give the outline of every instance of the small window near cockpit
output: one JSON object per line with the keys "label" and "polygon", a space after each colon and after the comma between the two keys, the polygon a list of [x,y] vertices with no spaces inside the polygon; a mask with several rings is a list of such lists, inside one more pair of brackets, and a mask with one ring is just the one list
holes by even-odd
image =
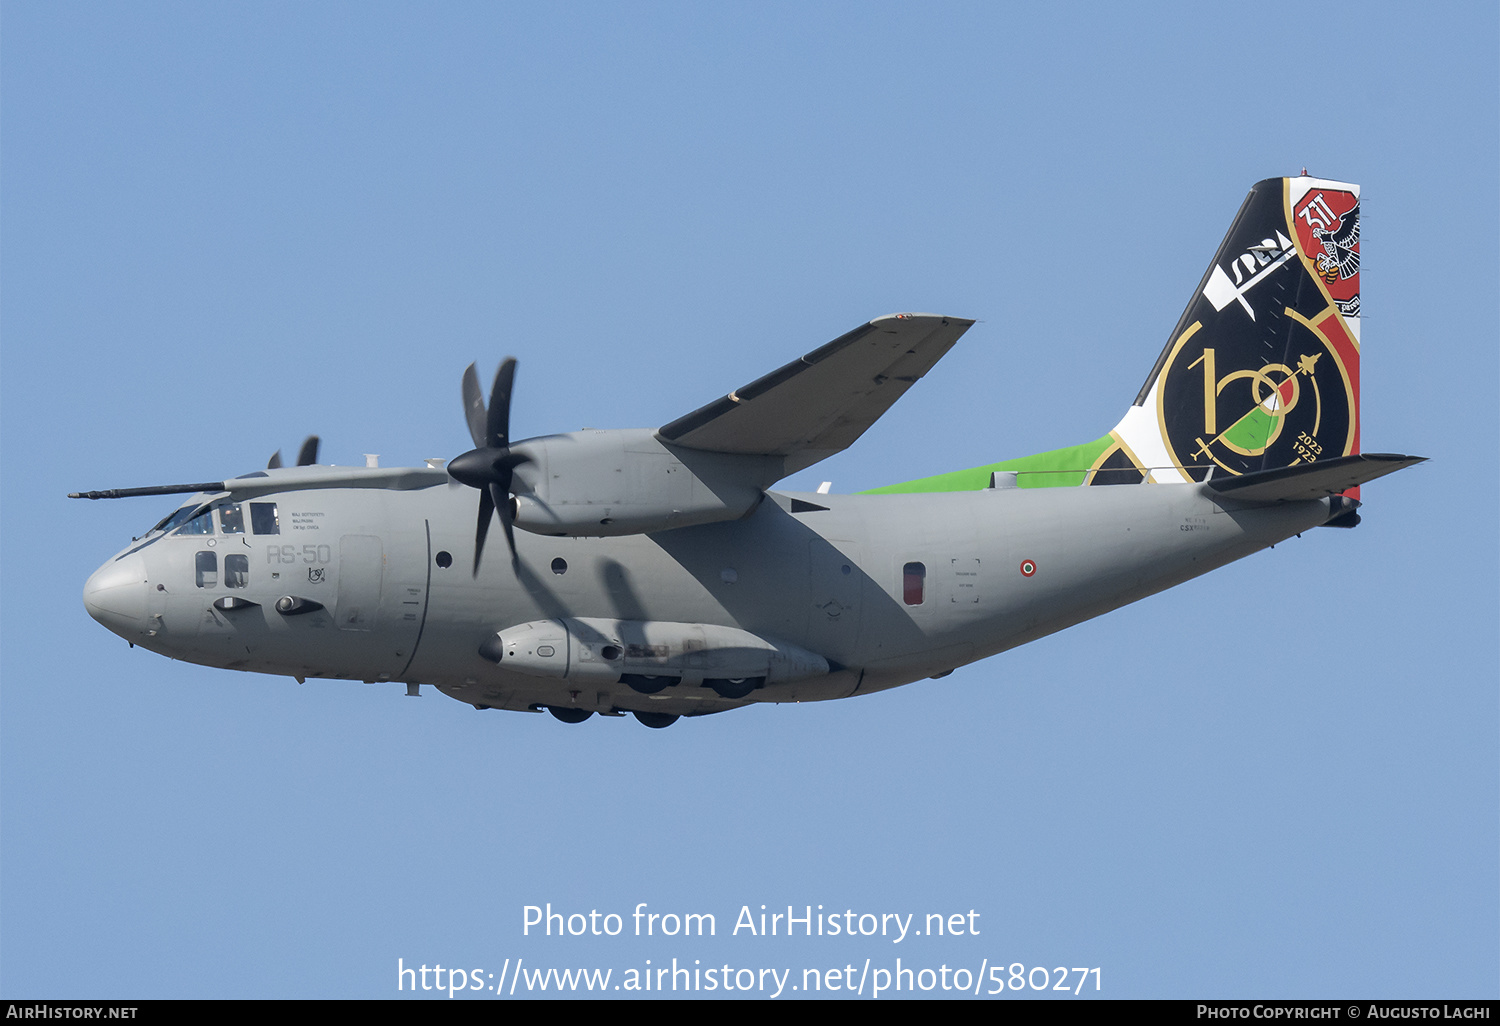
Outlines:
{"label": "small window near cockpit", "polygon": [[222,505],[219,510],[221,530],[225,535],[236,534],[243,534],[245,531],[242,508],[238,502]]}
{"label": "small window near cockpit", "polygon": [[252,528],[255,535],[274,535],[279,534],[279,521],[276,503],[249,502]]}
{"label": "small window near cockpit", "polygon": [[925,565],[920,562],[910,562],[903,565],[903,602],[908,605],[923,605],[925,585]]}
{"label": "small window near cockpit", "polygon": [[195,564],[196,583],[198,588],[213,588],[217,586],[218,576],[218,564],[217,555],[210,551],[200,551],[196,553]]}
{"label": "small window near cockpit", "polygon": [[230,588],[244,588],[248,586],[249,568],[248,556],[243,554],[230,554],[225,556],[224,567],[225,587]]}

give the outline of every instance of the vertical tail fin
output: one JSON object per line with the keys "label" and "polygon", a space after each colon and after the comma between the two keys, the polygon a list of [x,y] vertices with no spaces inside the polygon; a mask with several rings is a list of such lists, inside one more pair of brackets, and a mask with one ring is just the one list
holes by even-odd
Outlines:
{"label": "vertical tail fin", "polygon": [[1359,186],[1301,177],[1262,181],[1253,187],[1130,411],[1111,434],[1119,440],[1116,462],[1148,470],[1154,481],[1201,481],[1210,473],[1236,475],[1359,452]]}

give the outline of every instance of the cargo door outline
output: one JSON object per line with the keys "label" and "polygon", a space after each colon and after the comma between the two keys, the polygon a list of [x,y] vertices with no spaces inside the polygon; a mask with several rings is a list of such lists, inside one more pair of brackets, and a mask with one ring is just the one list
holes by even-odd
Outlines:
{"label": "cargo door outline", "polygon": [[340,559],[336,599],[337,625],[340,630],[367,632],[376,629],[381,604],[385,565],[385,558],[381,538],[373,535],[343,535],[340,540]]}

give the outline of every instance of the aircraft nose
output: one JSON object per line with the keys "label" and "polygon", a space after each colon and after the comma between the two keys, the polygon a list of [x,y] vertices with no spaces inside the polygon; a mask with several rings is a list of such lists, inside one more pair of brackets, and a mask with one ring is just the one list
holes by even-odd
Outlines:
{"label": "aircraft nose", "polygon": [[147,578],[144,558],[138,554],[130,554],[101,566],[88,580],[83,591],[84,604],[92,617],[111,631],[131,640],[144,631],[147,612]]}

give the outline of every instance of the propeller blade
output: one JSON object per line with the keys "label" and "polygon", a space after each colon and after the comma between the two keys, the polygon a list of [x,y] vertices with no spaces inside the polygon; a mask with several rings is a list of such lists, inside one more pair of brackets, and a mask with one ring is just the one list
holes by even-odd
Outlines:
{"label": "propeller blade", "polygon": [[310,466],[316,464],[321,439],[316,435],[310,435],[303,442],[298,455],[297,466]]}
{"label": "propeller blade", "polygon": [[476,578],[479,567],[486,536],[488,532],[490,520],[494,509],[494,504],[487,489],[481,488],[476,531],[476,539],[473,574]]}
{"label": "propeller blade", "polygon": [[514,517],[512,503],[508,494],[508,483],[503,489],[499,484],[491,485],[490,490],[492,500],[496,506],[509,549],[513,568],[518,564],[518,557],[515,543],[513,527]]}
{"label": "propeller blade", "polygon": [[511,498],[515,467],[532,462],[530,456],[509,451],[509,413],[516,366],[515,358],[506,358],[497,371],[487,406],[481,393],[475,364],[470,364],[465,370],[462,381],[462,395],[466,419],[475,448],[450,460],[447,467],[450,478],[480,491],[473,574],[477,576],[492,514],[498,511],[513,566],[519,564],[513,529],[515,514]]}
{"label": "propeller blade", "polygon": [[509,444],[509,419],[511,396],[516,367],[516,359],[507,357],[498,369],[491,392],[486,425],[486,444],[496,448],[506,448]]}
{"label": "propeller blade", "polygon": [[267,469],[278,469],[282,467],[282,455],[279,448],[271,457],[267,464]]}
{"label": "propeller blade", "polygon": [[475,365],[471,363],[463,374],[462,392],[466,421],[476,448],[486,448],[486,414],[485,405],[478,378]]}
{"label": "propeller blade", "polygon": [[476,529],[476,551],[474,572],[476,576],[491,514],[498,511],[510,553],[513,566],[519,562],[514,537],[514,506],[510,497],[514,484],[513,471],[515,467],[532,462],[530,456],[505,450],[480,472],[476,472],[465,457],[482,457],[495,454],[495,450],[476,451],[455,458],[453,462],[460,465],[460,473],[453,475],[456,479],[478,489],[480,493],[479,522]]}

